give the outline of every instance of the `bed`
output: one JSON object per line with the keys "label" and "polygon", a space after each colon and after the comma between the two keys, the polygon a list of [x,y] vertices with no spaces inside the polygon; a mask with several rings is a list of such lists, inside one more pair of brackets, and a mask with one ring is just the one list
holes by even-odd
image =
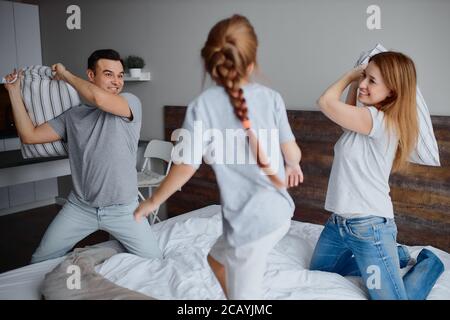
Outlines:
{"label": "bed", "polygon": [[[203,164],[191,180],[166,202],[169,219],[153,227],[166,257],[164,261],[147,260],[127,253],[119,253],[96,267],[97,272],[117,284],[159,299],[224,299],[221,289],[206,263],[206,254],[221,232],[219,193],[213,171]],[[296,209],[290,232],[275,248],[269,258],[265,281],[267,299],[366,299],[367,295],[359,277],[344,277],[334,274],[307,270],[313,249],[329,213],[323,209],[329,174],[333,157],[333,145],[341,133],[340,128],[332,123],[319,112],[310,111],[288,110],[288,117],[295,136],[303,151],[303,168],[306,180],[303,186],[289,190],[296,204]],[[394,174],[391,178],[391,195],[393,200],[399,232],[398,241],[408,246],[412,256],[416,257],[425,244],[441,258],[445,266],[445,271],[429,295],[428,299],[450,299],[450,215],[450,116],[431,116],[440,152],[441,167],[412,166],[406,175]],[[64,259],[60,258],[28,266],[0,274],[0,299],[40,299],[39,288],[46,274]],[[172,131],[181,127],[186,109],[184,106],[166,106],[164,110],[165,138],[170,141]]]}
{"label": "bed", "polygon": [[[220,205],[211,205],[164,221],[153,226],[160,245],[164,253],[165,260],[147,259],[123,252],[115,255],[96,267],[96,271],[116,284],[158,299],[203,300],[220,300],[225,299],[220,287],[206,261],[206,256],[210,248],[222,232]],[[270,300],[305,299],[341,299],[362,300],[368,297],[363,285],[359,277],[344,277],[331,273],[307,270],[311,256],[323,226],[316,224],[292,221],[290,231],[278,244],[269,256],[268,265],[264,280],[266,289],[265,298]],[[40,287],[46,273],[50,271],[64,259],[63,257],[20,268],[0,275],[0,299],[40,299]],[[434,247],[429,246],[442,260],[445,266],[444,272],[429,295],[428,299],[450,299],[450,254]],[[408,246],[412,257],[416,257],[423,246]],[[101,245],[112,245],[110,241]],[[409,266],[401,271],[407,272]]]}
{"label": "bed", "polygon": [[[411,165],[406,174],[392,174],[390,179],[391,197],[393,202],[396,222],[399,232],[397,241],[409,245],[430,245],[450,253],[450,116],[431,116],[432,123],[439,149],[441,163],[441,167]],[[333,146],[342,133],[341,128],[332,122],[319,111],[287,110],[288,119],[296,139],[302,150],[302,167],[305,177],[305,182],[299,187],[288,190],[294,200],[296,207],[294,215],[294,220],[318,224],[324,224],[330,215],[324,208],[327,187],[333,159]],[[203,164],[187,184],[183,186],[182,191],[174,194],[167,202],[167,211],[170,217],[220,202],[220,196],[214,173],[210,167]],[[170,141],[174,130],[181,127],[186,110],[186,106],[164,106],[165,140]]]}

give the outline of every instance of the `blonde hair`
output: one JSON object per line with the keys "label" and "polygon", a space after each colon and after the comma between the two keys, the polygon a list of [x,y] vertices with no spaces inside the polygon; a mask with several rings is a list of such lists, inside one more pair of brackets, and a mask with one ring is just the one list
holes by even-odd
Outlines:
{"label": "blonde hair", "polygon": [[232,17],[219,21],[210,31],[201,53],[204,63],[205,69],[216,83],[224,88],[228,95],[235,114],[246,130],[249,137],[249,141],[250,147],[257,161],[258,166],[264,170],[269,177],[273,184],[278,187],[283,187],[284,185],[278,177],[270,171],[268,163],[263,163],[267,158],[262,149],[254,133],[250,130],[251,124],[248,115],[248,108],[241,85],[242,81],[248,76],[249,69],[252,65],[257,66],[256,56],[257,54],[258,40],[254,28],[246,17],[239,15],[233,15]]}
{"label": "blonde hair", "polygon": [[389,51],[376,54],[368,62],[374,62],[380,70],[382,76],[385,84],[390,91],[391,89],[391,95],[384,100],[381,104],[380,110],[384,112],[387,123],[388,130],[394,130],[398,138],[398,146],[393,165],[393,171],[399,171],[407,168],[409,156],[417,144],[419,129],[416,101],[416,71],[414,63],[408,56],[398,52]]}

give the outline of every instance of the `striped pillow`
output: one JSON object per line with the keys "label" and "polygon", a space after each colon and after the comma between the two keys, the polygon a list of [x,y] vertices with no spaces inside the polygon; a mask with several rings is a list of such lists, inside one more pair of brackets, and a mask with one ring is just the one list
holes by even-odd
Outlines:
{"label": "striped pillow", "polygon": [[[73,106],[79,105],[81,102],[78,94],[73,87],[63,81],[53,80],[51,68],[46,66],[31,66],[24,69],[24,75],[21,84],[22,96],[24,103],[32,122],[36,126],[40,125],[56,117]],[[31,158],[61,156],[67,155],[67,147],[65,142],[60,141],[41,144],[22,144],[21,149],[24,158]]]}
{"label": "striped pillow", "polygon": [[[416,95],[418,119],[419,121],[419,135],[417,145],[409,157],[409,162],[423,165],[436,166],[440,166],[440,162],[439,151],[432,124],[430,113],[426,103],[417,85]],[[381,52],[389,51],[380,44],[378,44],[371,51],[362,53],[356,64],[357,65],[368,63],[370,57]]]}

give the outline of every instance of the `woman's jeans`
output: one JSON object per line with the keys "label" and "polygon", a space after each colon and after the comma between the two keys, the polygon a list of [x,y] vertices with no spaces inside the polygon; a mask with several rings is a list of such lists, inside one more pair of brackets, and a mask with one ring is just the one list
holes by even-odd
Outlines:
{"label": "woman's jeans", "polygon": [[311,260],[310,269],[337,273],[343,276],[361,276],[368,290],[371,299],[378,300],[385,299],[389,300],[400,299],[422,300],[426,298],[439,277],[444,270],[444,266],[437,256],[429,250],[423,249],[417,258],[417,262],[402,279],[399,267],[405,267],[410,259],[408,251],[405,247],[397,246],[396,240],[397,234],[397,228],[393,219],[375,216],[346,219],[336,214],[332,214],[326,224],[320,236]]}

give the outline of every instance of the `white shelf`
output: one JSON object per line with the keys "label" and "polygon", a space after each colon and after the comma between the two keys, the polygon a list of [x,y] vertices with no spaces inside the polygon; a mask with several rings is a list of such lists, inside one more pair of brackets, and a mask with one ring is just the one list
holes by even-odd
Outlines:
{"label": "white shelf", "polygon": [[124,81],[149,81],[151,80],[151,76],[150,72],[142,71],[140,77],[131,77],[129,73],[125,73],[124,77]]}

